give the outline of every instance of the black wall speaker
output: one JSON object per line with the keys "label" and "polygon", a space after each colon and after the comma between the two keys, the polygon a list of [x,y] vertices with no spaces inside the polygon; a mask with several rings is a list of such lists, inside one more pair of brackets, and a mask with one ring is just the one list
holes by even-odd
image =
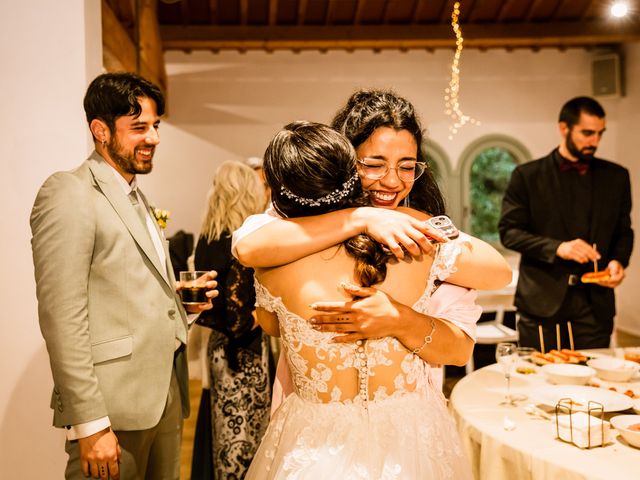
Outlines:
{"label": "black wall speaker", "polygon": [[596,56],[592,59],[591,65],[592,81],[592,92],[593,96],[623,96],[623,86],[622,57],[617,53],[609,53]]}

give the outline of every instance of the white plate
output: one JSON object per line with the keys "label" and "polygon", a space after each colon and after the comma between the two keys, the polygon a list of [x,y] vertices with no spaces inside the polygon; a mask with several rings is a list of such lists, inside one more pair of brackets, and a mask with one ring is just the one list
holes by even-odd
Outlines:
{"label": "white plate", "polygon": [[636,413],[640,415],[640,399],[634,399],[633,401],[632,399],[633,405],[633,409]]}
{"label": "white plate", "polygon": [[553,407],[563,398],[569,398],[574,401],[573,410],[583,411],[587,410],[589,401],[602,403],[605,412],[612,412],[626,410],[633,407],[633,400],[625,395],[601,388],[585,386],[561,385],[539,388],[532,396],[533,400],[537,403],[547,405]]}

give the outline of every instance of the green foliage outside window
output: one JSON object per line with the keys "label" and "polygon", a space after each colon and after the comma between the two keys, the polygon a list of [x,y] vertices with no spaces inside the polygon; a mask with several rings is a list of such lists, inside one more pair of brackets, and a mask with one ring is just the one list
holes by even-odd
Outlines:
{"label": "green foliage outside window", "polygon": [[472,235],[489,242],[495,243],[499,242],[498,223],[501,211],[501,203],[512,172],[517,163],[514,157],[508,150],[498,147],[492,147],[484,150],[475,158],[471,166],[470,181],[471,230]]}

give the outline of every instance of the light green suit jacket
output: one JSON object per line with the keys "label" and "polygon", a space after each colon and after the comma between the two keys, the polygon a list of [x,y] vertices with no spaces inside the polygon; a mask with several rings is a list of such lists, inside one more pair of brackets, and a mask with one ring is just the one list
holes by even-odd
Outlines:
{"label": "light green suit jacket", "polygon": [[[137,430],[151,428],[157,424],[165,407],[174,362],[175,340],[186,332],[186,314],[175,291],[173,274],[166,240],[164,244],[167,264],[162,266],[149,234],[113,173],[112,168],[94,151],[90,158],[73,171],[56,173],[47,179],[38,193],[31,215],[32,245],[41,329],[49,354],[54,383],[52,402],[55,426],[75,425],[108,416],[114,430]],[[182,396],[183,414],[188,415],[188,380],[186,354],[183,350],[175,356],[175,365]]]}

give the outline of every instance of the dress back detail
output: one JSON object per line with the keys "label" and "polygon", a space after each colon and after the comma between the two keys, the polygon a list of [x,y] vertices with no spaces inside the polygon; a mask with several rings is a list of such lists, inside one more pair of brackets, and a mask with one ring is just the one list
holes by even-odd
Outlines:
{"label": "dress back detail", "polygon": [[[429,364],[406,349],[396,338],[388,337],[350,343],[333,343],[331,339],[340,334],[316,331],[307,320],[288,310],[280,297],[275,297],[256,279],[256,305],[276,314],[278,318],[283,350],[288,362],[295,392],[304,400],[316,403],[356,403],[366,406],[370,402],[404,395],[411,392],[423,392],[429,385]],[[437,250],[425,290],[412,307],[416,311],[425,313],[436,280],[448,276],[455,268],[452,262],[446,259],[458,256],[450,251],[453,243]]]}

